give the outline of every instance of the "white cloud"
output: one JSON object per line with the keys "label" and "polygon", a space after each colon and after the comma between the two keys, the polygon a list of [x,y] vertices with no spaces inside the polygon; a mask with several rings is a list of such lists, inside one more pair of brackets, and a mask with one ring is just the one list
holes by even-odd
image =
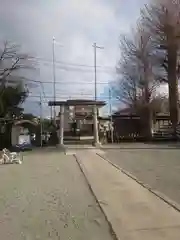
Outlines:
{"label": "white cloud", "polygon": [[[63,47],[55,46],[56,59],[61,61],[72,62],[79,64],[93,65],[93,51],[92,44],[96,41],[98,45],[104,46],[104,50],[97,49],[97,65],[108,66],[114,67],[119,56],[118,41],[120,33],[129,31],[131,24],[135,23],[138,16],[139,7],[142,5],[143,1],[139,0],[129,0],[125,1],[119,0],[111,0],[113,1],[101,0],[97,1],[93,0],[41,0],[37,1],[33,0],[19,1],[21,0],[1,0],[0,19],[0,37],[5,38],[9,38],[14,41],[22,43],[30,52],[37,56],[44,58],[52,59],[52,37],[55,36],[56,40],[62,43]],[[86,95],[91,93],[93,97],[94,88],[93,84],[87,84],[94,81],[93,67],[91,72],[73,71],[61,71],[58,66],[56,73],[56,77],[58,82],[74,82],[74,85],[57,84],[57,97],[70,96],[82,97],[81,92]],[[45,66],[41,64],[40,75],[39,77],[41,81],[52,81],[52,65]],[[103,73],[98,72],[97,77],[98,82],[107,82],[115,77],[112,73]],[[52,86],[44,83],[46,95],[52,95]],[[98,86],[98,94],[102,93],[105,86],[102,84]],[[77,84],[77,82],[85,82],[82,84]],[[35,93],[39,90],[32,89]]]}

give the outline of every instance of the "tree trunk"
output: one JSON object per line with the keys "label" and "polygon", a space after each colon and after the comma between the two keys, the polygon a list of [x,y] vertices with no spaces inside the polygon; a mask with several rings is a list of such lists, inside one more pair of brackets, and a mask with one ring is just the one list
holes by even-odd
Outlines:
{"label": "tree trunk", "polygon": [[140,117],[141,115],[141,121],[142,133],[143,137],[145,140],[146,141],[150,141],[152,138],[152,113],[151,109],[147,106],[142,110]]}
{"label": "tree trunk", "polygon": [[179,117],[178,98],[178,81],[176,73],[177,57],[177,50],[176,46],[172,46],[168,51],[168,77],[169,95],[169,102],[170,118],[172,125],[175,138],[176,136],[176,127],[179,121]]}

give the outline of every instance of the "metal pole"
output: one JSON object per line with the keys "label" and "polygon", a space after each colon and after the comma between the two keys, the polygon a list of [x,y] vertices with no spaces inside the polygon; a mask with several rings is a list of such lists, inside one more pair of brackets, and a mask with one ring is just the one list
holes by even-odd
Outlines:
{"label": "metal pole", "polygon": [[[55,39],[53,36],[53,44],[52,48],[53,60],[53,89],[54,103],[56,100],[56,79],[55,64]],[[56,121],[56,109],[54,104],[53,108],[54,112],[54,121]]]}
{"label": "metal pole", "polygon": [[[94,43],[93,45],[94,49],[94,69],[95,77],[94,81],[95,79],[94,84],[94,96],[95,94],[94,98],[95,96],[95,101],[97,101],[97,66],[96,61],[97,63],[96,50],[97,48],[101,49],[105,49],[102,47],[96,45],[98,44]],[[96,112],[97,110],[97,105],[96,107]]]}
{"label": "metal pole", "polygon": [[66,106],[62,105],[60,107],[60,130],[59,128],[60,134],[60,145],[63,146],[64,144],[64,117],[65,107]]}
{"label": "metal pole", "polygon": [[52,106],[50,106],[50,112],[51,122],[53,117],[52,114]]}
{"label": "metal pole", "polygon": [[42,123],[43,125],[42,120],[42,97],[40,92],[40,133],[41,139],[40,137],[41,143],[41,148],[43,144],[42,143],[42,137],[43,131],[43,127]]}
{"label": "metal pole", "polygon": [[99,46],[98,47],[96,43],[93,44],[94,50],[94,65],[95,79],[95,90],[94,88],[95,102],[97,99],[97,63],[96,65],[97,60],[97,56],[95,55],[97,55],[96,50],[97,48],[102,49],[104,49],[104,47]]}
{"label": "metal pole", "polygon": [[111,140],[112,144],[114,142],[113,131],[113,126],[112,111],[112,100],[111,89],[109,89],[109,106],[110,120],[110,126]]}
{"label": "metal pole", "polygon": [[97,46],[95,42],[93,46],[94,48],[94,71],[95,77],[94,81],[95,79],[94,85],[95,83],[94,87],[95,87],[94,91],[95,101],[97,100],[97,76],[96,61],[96,50]]}

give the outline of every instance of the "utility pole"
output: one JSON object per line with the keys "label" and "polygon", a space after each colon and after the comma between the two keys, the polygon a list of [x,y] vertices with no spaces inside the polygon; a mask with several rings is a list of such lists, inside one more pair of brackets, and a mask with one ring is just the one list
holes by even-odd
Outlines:
{"label": "utility pole", "polygon": [[50,114],[51,122],[53,117],[52,112],[52,106],[50,106]]}
{"label": "utility pole", "polygon": [[[53,89],[54,103],[55,103],[56,99],[56,78],[55,63],[55,39],[53,36],[52,49],[53,64]],[[55,104],[54,104],[53,108],[54,112],[54,120],[56,123],[56,111]]]}
{"label": "utility pole", "polygon": [[[55,61],[56,63],[55,54],[55,44],[56,44],[62,47],[62,46],[64,46],[59,43],[55,41],[55,37],[53,37],[52,47],[52,51],[53,65],[53,90],[54,102],[56,102],[56,76]],[[54,104],[53,108],[54,112],[54,121],[56,124],[56,108]]]}
{"label": "utility pole", "polygon": [[97,56],[96,52],[97,48],[100,49],[105,49],[102,47],[96,45],[98,44],[94,43],[93,45],[94,51],[94,71],[95,75],[94,84],[94,93],[95,101],[97,101],[97,62],[96,64],[97,60],[97,58],[96,54]]}
{"label": "utility pole", "polygon": [[109,87],[109,107],[110,121],[110,126],[111,140],[112,144],[114,142],[113,131],[113,126],[112,111],[112,97],[111,90]]}
{"label": "utility pole", "polygon": [[40,92],[40,133],[41,139],[40,137],[41,143],[41,148],[43,144],[42,145],[43,141],[42,143],[43,128],[42,115],[42,97]]}

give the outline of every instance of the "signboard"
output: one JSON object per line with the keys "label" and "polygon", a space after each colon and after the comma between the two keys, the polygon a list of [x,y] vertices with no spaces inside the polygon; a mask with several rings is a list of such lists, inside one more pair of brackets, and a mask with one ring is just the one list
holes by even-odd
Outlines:
{"label": "signboard", "polygon": [[92,106],[75,106],[75,119],[80,120],[84,120],[86,117],[91,116],[92,116]]}
{"label": "signboard", "polygon": [[83,113],[75,113],[75,119],[78,120],[83,120],[89,115],[85,112]]}
{"label": "signboard", "polygon": [[85,106],[81,105],[83,106],[75,106],[75,113],[77,114],[81,113],[92,114],[92,106]]}
{"label": "signboard", "polygon": [[29,130],[26,128],[21,127],[20,132],[21,135],[28,135],[29,134]]}
{"label": "signboard", "polygon": [[19,138],[19,142],[18,140],[19,145],[23,145],[27,144],[27,145],[31,144],[30,135],[20,135]]}

